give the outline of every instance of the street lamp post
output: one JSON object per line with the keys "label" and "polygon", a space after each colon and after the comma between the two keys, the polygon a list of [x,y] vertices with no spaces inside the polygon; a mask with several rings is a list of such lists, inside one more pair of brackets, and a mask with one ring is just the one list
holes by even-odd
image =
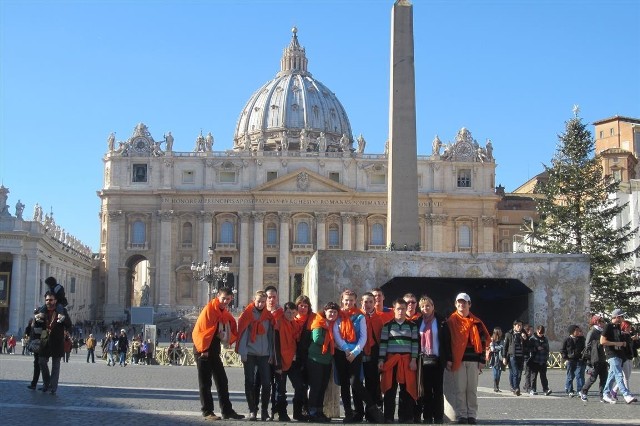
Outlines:
{"label": "street lamp post", "polygon": [[201,263],[192,262],[191,267],[193,278],[198,281],[205,282],[208,284],[208,300],[210,300],[212,296],[217,290],[217,283],[222,282],[223,287],[227,281],[227,275],[230,269],[227,263],[220,263],[218,264],[214,263],[214,251],[212,247],[209,247],[208,252],[209,260],[200,262]]}

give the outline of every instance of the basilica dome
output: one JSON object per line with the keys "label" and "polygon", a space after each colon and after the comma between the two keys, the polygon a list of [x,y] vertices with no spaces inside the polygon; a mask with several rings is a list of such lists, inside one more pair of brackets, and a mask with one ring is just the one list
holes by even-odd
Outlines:
{"label": "basilica dome", "polygon": [[273,151],[281,150],[311,152],[351,151],[353,142],[351,127],[345,110],[336,95],[307,71],[307,60],[304,48],[300,46],[297,36],[297,30],[294,26],[291,43],[284,50],[281,62],[281,68],[276,77],[265,84],[253,94],[243,109],[238,120],[234,136],[234,150]]}

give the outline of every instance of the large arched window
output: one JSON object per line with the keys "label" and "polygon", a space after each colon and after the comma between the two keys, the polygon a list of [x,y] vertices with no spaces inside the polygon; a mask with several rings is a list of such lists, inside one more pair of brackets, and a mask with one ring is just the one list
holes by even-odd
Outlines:
{"label": "large arched window", "polygon": [[183,247],[191,247],[191,246],[193,242],[193,227],[191,223],[189,222],[185,222],[182,227],[182,241]]}
{"label": "large arched window", "polygon": [[328,237],[329,243],[329,248],[338,248],[340,244],[339,231],[339,226],[336,224],[333,224],[329,225]]}
{"label": "large arched window", "polygon": [[310,233],[309,226],[307,222],[302,221],[297,224],[296,241],[297,244],[310,244]]}
{"label": "large arched window", "polygon": [[226,221],[222,223],[221,228],[221,243],[234,243],[234,225],[231,221]]}
{"label": "large arched window", "polygon": [[145,223],[141,220],[135,220],[132,225],[132,234],[131,243],[137,245],[144,245],[146,241],[146,228]]}
{"label": "large arched window", "polygon": [[458,245],[460,249],[471,249],[471,228],[467,225],[460,225],[458,233]]}
{"label": "large arched window", "polygon": [[372,226],[371,231],[371,244],[374,245],[384,245],[384,238],[385,240],[384,233],[384,228],[382,224],[378,223],[374,223]]}

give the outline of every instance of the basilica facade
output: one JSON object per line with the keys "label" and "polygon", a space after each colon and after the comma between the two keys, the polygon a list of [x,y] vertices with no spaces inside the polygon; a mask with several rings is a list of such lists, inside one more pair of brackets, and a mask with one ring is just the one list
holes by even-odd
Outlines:
{"label": "basilica facade", "polygon": [[141,122],[135,126],[130,137],[118,142],[110,135],[104,161],[104,184],[99,193],[101,208],[100,266],[98,292],[103,311],[95,313],[106,320],[123,319],[129,307],[149,304],[158,311],[184,309],[206,304],[208,287],[194,278],[191,265],[203,261],[228,264],[227,284],[235,290],[237,307],[248,304],[255,290],[274,284],[279,290],[281,302],[294,299],[300,292],[305,267],[315,250],[378,251],[392,249],[437,252],[489,253],[511,248],[500,243],[500,220],[497,205],[500,198],[495,191],[495,162],[491,140],[479,144],[465,127],[445,142],[436,137],[417,158],[418,176],[419,233],[411,247],[395,247],[394,241],[386,241],[388,152],[368,153],[363,135],[353,135],[348,115],[335,94],[309,73],[306,53],[294,29],[290,44],[284,49],[278,73],[250,97],[237,122],[234,136],[227,149],[218,150],[212,134],[196,136],[194,146],[180,146],[170,133],[160,136]]}

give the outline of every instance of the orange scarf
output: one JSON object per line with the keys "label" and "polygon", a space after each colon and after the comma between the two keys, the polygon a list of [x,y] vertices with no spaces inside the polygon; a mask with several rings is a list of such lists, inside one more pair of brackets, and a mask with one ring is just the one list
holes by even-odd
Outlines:
{"label": "orange scarf", "polygon": [[351,318],[352,316],[362,312],[361,310],[353,306],[350,310],[341,310],[339,313],[341,320],[339,328],[341,337],[348,343],[354,343],[356,340],[356,334],[354,325]]}
{"label": "orange scarf", "polygon": [[407,314],[407,319],[414,322],[418,320],[422,315],[420,311],[416,311],[412,316],[408,316]]}
{"label": "orange scarf", "polygon": [[311,312],[309,314],[303,315],[298,314],[295,319],[296,323],[298,323],[300,327],[301,330],[304,330],[305,328],[310,331],[311,329],[311,323],[312,322],[308,321],[310,314],[316,315]]}
{"label": "orange scarf", "polygon": [[300,326],[295,320],[289,321],[283,316],[276,324],[276,327],[279,332],[282,370],[284,372],[288,371],[293,361],[296,351],[297,346],[296,343],[299,339],[300,330]]}
{"label": "orange scarf", "polygon": [[[268,320],[273,324],[273,315],[265,308],[262,310],[258,319],[254,319],[253,311],[255,307],[255,303],[251,302],[242,313],[238,321],[238,340],[239,340],[248,327],[251,327],[250,341],[255,342],[257,335],[264,335],[266,332],[263,322]],[[236,345],[236,353],[238,349]]]}
{"label": "orange scarf", "polygon": [[397,365],[396,378],[397,383],[401,383],[405,384],[406,390],[415,401],[418,397],[416,371],[411,371],[410,367],[411,355],[397,353],[392,355],[388,355],[386,360],[383,365],[380,385],[382,393],[384,393],[392,387],[393,379],[393,371],[395,366]]}
{"label": "orange scarf", "polygon": [[323,328],[325,330],[325,334],[324,341],[322,347],[322,354],[326,354],[329,350],[333,356],[335,348],[335,344],[333,336],[333,322],[327,321],[323,314],[316,314],[316,315],[311,325],[311,329]]}
{"label": "orange scarf", "polygon": [[201,312],[197,320],[192,333],[192,337],[195,348],[199,352],[203,352],[208,350],[210,345],[216,334],[219,324],[230,325],[230,344],[234,342],[237,336],[237,327],[236,320],[227,309],[221,309],[219,300],[216,298],[209,302]]}
{"label": "orange scarf", "polygon": [[379,344],[381,336],[381,331],[384,324],[388,322],[386,317],[388,317],[387,313],[378,312],[374,310],[374,312],[370,315],[365,313],[364,315],[366,320],[367,330],[367,340],[363,351],[366,356],[371,355],[371,348]]}
{"label": "orange scarf", "polygon": [[456,311],[450,315],[447,321],[451,336],[452,362],[452,371],[456,371],[461,366],[464,353],[469,342],[470,342],[476,353],[480,354],[484,353],[484,343],[480,337],[480,331],[488,338],[489,333],[482,321],[470,313],[468,317],[463,317]]}

